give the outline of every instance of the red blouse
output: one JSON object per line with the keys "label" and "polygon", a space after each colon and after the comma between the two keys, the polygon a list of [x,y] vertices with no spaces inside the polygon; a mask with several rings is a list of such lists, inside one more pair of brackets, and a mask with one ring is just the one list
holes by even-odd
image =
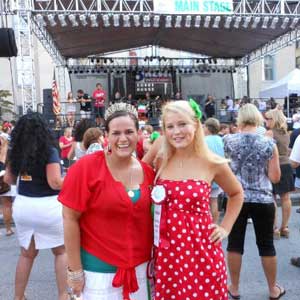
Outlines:
{"label": "red blouse", "polygon": [[143,182],[140,186],[141,195],[139,200],[135,203],[132,202],[121,182],[115,181],[107,167],[104,152],[97,152],[82,158],[69,169],[59,196],[59,201],[66,206],[82,213],[80,219],[81,247],[91,254],[108,263],[117,267],[118,269],[112,284],[117,287],[123,286],[124,299],[129,298],[129,292],[135,292],[138,288],[134,267],[147,261],[150,259],[153,237],[150,194],[154,178],[154,173],[150,166],[140,161],[144,174]]}

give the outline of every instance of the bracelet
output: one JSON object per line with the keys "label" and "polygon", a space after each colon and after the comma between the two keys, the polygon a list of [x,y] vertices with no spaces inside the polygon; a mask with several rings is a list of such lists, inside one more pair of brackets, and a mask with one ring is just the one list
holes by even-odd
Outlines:
{"label": "bracelet", "polygon": [[77,271],[73,271],[69,269],[71,268],[67,268],[67,276],[70,281],[82,281],[84,278],[84,271],[81,269]]}

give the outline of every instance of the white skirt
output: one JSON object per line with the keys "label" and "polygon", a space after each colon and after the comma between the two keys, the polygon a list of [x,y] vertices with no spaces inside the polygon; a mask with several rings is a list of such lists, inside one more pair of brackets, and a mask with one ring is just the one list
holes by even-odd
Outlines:
{"label": "white skirt", "polygon": [[9,191],[5,193],[0,195],[1,197],[4,196],[15,197],[17,194],[16,185],[12,185],[11,184],[10,189]]}
{"label": "white skirt", "polygon": [[62,209],[61,203],[57,200],[57,196],[39,197],[29,197],[21,195],[17,195],[13,204],[13,217],[16,227],[18,239],[21,247],[28,249],[33,235],[36,249],[46,249],[58,247],[64,244]]}
{"label": "white skirt", "polygon": [[[113,288],[112,283],[115,273],[100,273],[85,271],[85,284],[82,296],[81,297],[82,300],[123,300],[122,288]],[[144,263],[136,267],[136,273],[139,289],[137,292],[130,294],[131,298],[135,300],[147,300],[148,298],[147,279],[146,275],[147,263]]]}

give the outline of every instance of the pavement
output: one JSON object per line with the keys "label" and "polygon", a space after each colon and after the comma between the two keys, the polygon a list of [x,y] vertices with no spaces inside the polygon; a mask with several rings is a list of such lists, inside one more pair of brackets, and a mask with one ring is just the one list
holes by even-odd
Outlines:
{"label": "pavement", "polygon": [[[278,283],[286,288],[287,294],[280,299],[287,300],[300,300],[300,268],[292,266],[289,262],[291,256],[300,256],[300,214],[296,213],[297,207],[293,206],[292,213],[289,226],[290,230],[290,238],[275,241],[278,261]],[[268,291],[255,242],[254,230],[252,224],[248,224],[241,276],[240,292],[242,296],[241,300],[268,300]],[[26,293],[28,300],[50,300],[57,299],[57,295],[54,272],[54,261],[53,256],[50,250],[42,250],[37,257],[33,267],[27,288]],[[0,228],[0,300],[9,300],[13,299],[14,282],[15,269],[19,253],[19,248],[16,234],[9,237],[5,237],[5,231],[2,225]],[[225,240],[223,245],[225,250],[226,244]]]}

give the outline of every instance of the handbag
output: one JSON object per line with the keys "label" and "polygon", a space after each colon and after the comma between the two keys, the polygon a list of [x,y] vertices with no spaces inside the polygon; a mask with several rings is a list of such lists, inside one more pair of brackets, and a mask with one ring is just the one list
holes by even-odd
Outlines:
{"label": "handbag", "polygon": [[0,195],[5,193],[9,191],[10,191],[10,185],[9,185],[6,183],[4,181],[5,170],[4,170],[0,172]]}

